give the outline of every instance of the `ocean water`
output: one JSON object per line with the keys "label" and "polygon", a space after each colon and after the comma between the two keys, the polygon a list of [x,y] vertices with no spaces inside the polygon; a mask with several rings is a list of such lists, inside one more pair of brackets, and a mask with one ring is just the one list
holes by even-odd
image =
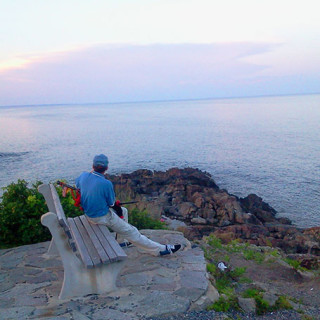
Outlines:
{"label": "ocean water", "polygon": [[232,99],[116,104],[100,104],[0,107],[0,188],[18,179],[25,179],[31,182],[38,180],[45,182],[66,179],[71,183],[82,171],[90,170],[93,156],[99,153],[108,154],[110,162],[109,173],[130,173],[137,169],[165,170],[172,167],[197,167],[210,173],[217,184],[231,193],[242,197],[254,192],[277,210],[280,216],[290,217],[296,225],[303,227],[320,226],[320,95],[305,95]]}

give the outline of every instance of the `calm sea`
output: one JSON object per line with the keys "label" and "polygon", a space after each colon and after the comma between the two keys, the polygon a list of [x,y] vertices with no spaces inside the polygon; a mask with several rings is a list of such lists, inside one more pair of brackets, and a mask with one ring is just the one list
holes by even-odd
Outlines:
{"label": "calm sea", "polygon": [[39,180],[46,182],[58,179],[65,179],[72,183],[81,172],[90,169],[93,156],[98,153],[105,153],[110,157],[110,173],[128,173],[141,168],[147,168],[153,170],[163,170],[173,167],[197,167],[210,173],[219,186],[238,196],[245,196],[251,193],[256,193],[277,210],[281,216],[288,216],[298,226],[320,226],[320,94],[307,96],[290,96],[211,100],[116,104],[101,104],[0,107],[0,186],[3,187],[20,178],[32,182]]}

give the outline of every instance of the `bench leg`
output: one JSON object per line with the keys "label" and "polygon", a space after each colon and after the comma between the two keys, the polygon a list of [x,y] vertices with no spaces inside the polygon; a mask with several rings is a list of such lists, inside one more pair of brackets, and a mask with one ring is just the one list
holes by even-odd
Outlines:
{"label": "bench leg", "polygon": [[61,291],[58,299],[65,299],[73,297],[82,296],[89,294],[95,294],[111,292],[116,289],[116,279],[123,265],[123,262],[115,262],[110,264],[104,265],[90,269],[86,269],[83,263],[78,258],[69,246],[67,237],[59,224],[56,214],[49,212],[41,216],[41,223],[49,228],[54,240],[57,249],[61,257],[64,269],[64,278]]}
{"label": "bench leg", "polygon": [[96,294],[107,293],[113,291],[117,288],[116,285],[116,280],[119,273],[123,265],[123,262],[117,262],[106,265],[102,265],[98,267],[90,269],[86,269],[82,266],[75,270],[73,265],[65,269],[64,279],[61,291],[58,299],[66,299],[72,297],[79,297],[84,296],[90,294]]}
{"label": "bench leg", "polygon": [[55,242],[53,238],[52,237],[47,253],[48,256],[55,256],[59,255],[59,253],[55,244]]}

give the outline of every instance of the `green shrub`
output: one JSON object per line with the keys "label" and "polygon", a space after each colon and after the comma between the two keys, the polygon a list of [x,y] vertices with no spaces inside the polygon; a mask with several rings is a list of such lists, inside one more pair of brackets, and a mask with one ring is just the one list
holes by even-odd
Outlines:
{"label": "green shrub", "polygon": [[225,247],[226,251],[231,252],[229,253],[234,253],[242,251],[245,246],[244,244],[240,243],[239,239],[233,239],[235,240],[231,240]]}
{"label": "green shrub", "polygon": [[[4,192],[1,198],[0,207],[0,242],[2,248],[30,244],[49,240],[51,237],[49,230],[45,227],[41,225],[40,219],[42,214],[49,212],[43,197],[37,190],[37,187],[41,184],[40,180],[28,188],[28,183],[24,180],[19,180],[15,183],[12,183],[6,187],[3,188]],[[73,205],[73,200],[70,194],[67,194],[67,197],[60,200],[67,216],[74,216],[78,215],[82,212]],[[61,189],[58,187],[58,193],[61,194]]]}
{"label": "green shrub", "polygon": [[243,292],[242,296],[245,298],[254,298],[258,295],[259,295],[261,291],[258,290],[254,288],[251,288],[247,289],[247,290]]}
{"label": "green shrub", "polygon": [[276,258],[280,257],[281,256],[278,250],[279,249],[276,249],[269,251],[268,254]]}
{"label": "green shrub", "polygon": [[222,249],[223,247],[221,240],[222,239],[220,239],[213,235],[209,235],[211,236],[208,236],[206,240],[208,244],[209,244],[212,249]]}
{"label": "green shrub", "polygon": [[226,312],[230,310],[231,309],[238,310],[240,309],[239,306],[237,298],[235,295],[233,290],[231,291],[226,293],[224,296],[220,296],[218,300],[208,307],[207,310],[213,310],[217,312]]}
{"label": "green shrub", "polygon": [[238,282],[242,284],[249,283],[247,284],[253,283],[253,280],[247,277],[240,277]]}
{"label": "green shrub", "polygon": [[265,257],[262,253],[255,250],[251,249],[248,248],[243,251],[244,258],[247,260],[253,260],[257,262],[258,263],[262,263],[264,261]]}
{"label": "green shrub", "polygon": [[301,266],[300,262],[296,260],[288,258],[286,258],[283,260],[296,270],[304,271],[308,271],[309,270]]}
{"label": "green shrub", "polygon": [[213,259],[214,254],[210,248],[206,248],[205,246],[202,246],[202,248],[204,252],[204,256],[206,260],[212,261]]}
{"label": "green shrub", "polygon": [[275,309],[292,309],[292,307],[286,296],[280,296],[277,300],[275,304]]}
{"label": "green shrub", "polygon": [[40,183],[39,181],[31,187],[33,188],[28,188],[26,180],[18,180],[18,183],[12,183],[6,187],[3,188],[4,191],[0,205],[0,242],[3,247],[7,247],[28,244],[47,240],[50,238],[50,234],[47,228],[43,227],[40,222],[40,218],[47,210],[42,195],[37,192],[37,187]]}
{"label": "green shrub", "polygon": [[232,279],[226,274],[221,274],[220,276],[216,278],[216,283],[215,285],[217,290],[221,293],[228,287],[230,287],[232,283]]}
{"label": "green shrub", "polygon": [[231,307],[231,305],[227,298],[221,297],[219,299],[207,308],[207,310],[213,310],[217,312],[227,312]]}
{"label": "green shrub", "polygon": [[227,254],[223,256],[221,260],[226,261],[224,262],[229,263],[231,259],[229,255],[227,255]]}
{"label": "green shrub", "polygon": [[129,223],[133,225],[138,229],[166,229],[165,223],[164,223],[149,216],[147,212],[145,211],[140,211],[136,208],[129,212],[129,218],[128,216]]}
{"label": "green shrub", "polygon": [[316,320],[316,318],[312,317],[314,316],[308,315],[302,315],[301,320]]}
{"label": "green shrub", "polygon": [[246,271],[246,267],[236,267],[234,270],[230,271],[230,276],[233,278],[238,278],[243,275]]}
{"label": "green shrub", "polygon": [[259,315],[261,315],[267,312],[272,311],[283,309],[292,309],[292,307],[286,296],[280,296],[277,300],[274,306],[270,306],[267,301],[266,302],[263,298],[262,291],[254,288],[250,288],[243,292],[242,296],[245,298],[254,298],[256,303],[257,313]]}
{"label": "green shrub", "polygon": [[257,296],[255,299],[256,303],[256,313],[259,315],[261,315],[269,311],[270,309],[270,307],[267,301],[264,300],[261,296]]}
{"label": "green shrub", "polygon": [[216,265],[212,263],[208,263],[207,266],[207,271],[210,273],[214,276],[218,275],[217,274],[217,269]]}
{"label": "green shrub", "polygon": [[235,290],[234,288],[230,286],[227,286],[225,287],[221,289],[220,289],[219,293],[222,294],[226,295],[229,298],[231,298],[235,296]]}
{"label": "green shrub", "polygon": [[261,291],[253,288],[249,288],[251,289],[247,289],[243,294],[243,297],[246,298],[254,298],[256,303],[256,313],[259,315],[261,315],[271,310],[269,305],[268,302],[263,299]]}
{"label": "green shrub", "polygon": [[247,260],[253,260],[255,256],[255,251],[251,249],[248,249],[244,251],[243,254],[244,258]]}

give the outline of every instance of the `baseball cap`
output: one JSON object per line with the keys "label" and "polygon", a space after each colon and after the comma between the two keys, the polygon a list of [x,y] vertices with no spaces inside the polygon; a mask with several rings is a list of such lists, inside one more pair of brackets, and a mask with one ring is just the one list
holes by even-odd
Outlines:
{"label": "baseball cap", "polygon": [[93,165],[96,166],[100,166],[107,167],[109,162],[108,159],[108,157],[103,154],[98,154],[100,155],[96,155],[93,160]]}

